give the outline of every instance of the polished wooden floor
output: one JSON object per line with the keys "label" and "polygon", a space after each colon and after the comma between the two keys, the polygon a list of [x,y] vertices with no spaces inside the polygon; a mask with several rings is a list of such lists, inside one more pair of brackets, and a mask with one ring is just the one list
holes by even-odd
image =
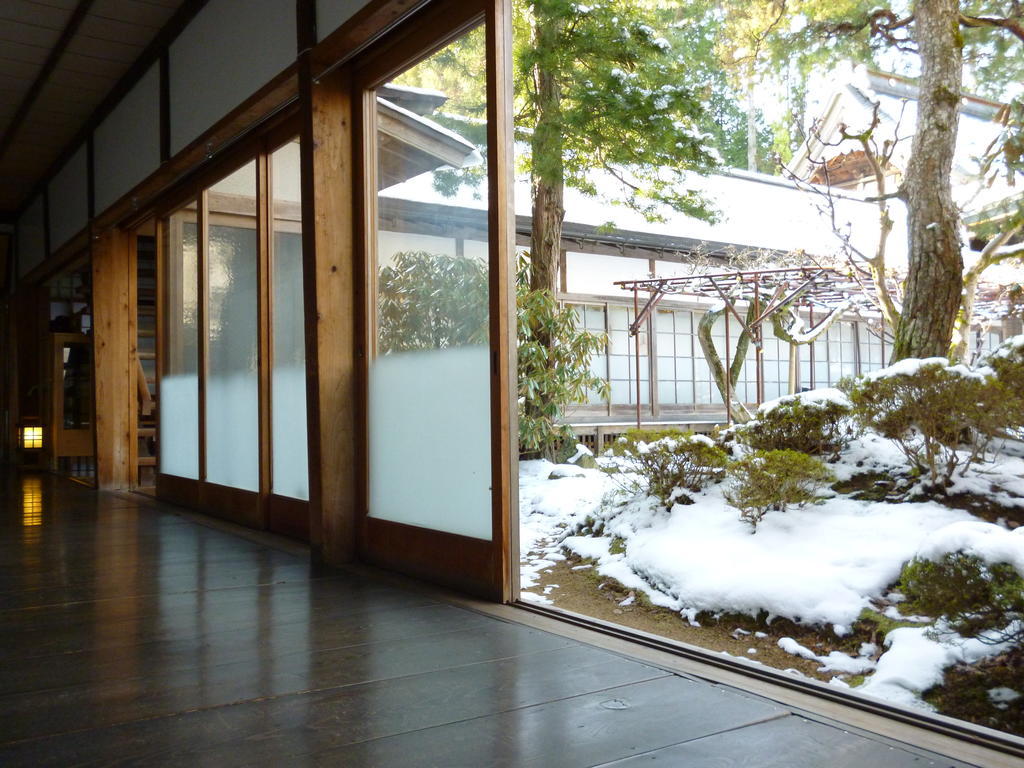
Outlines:
{"label": "polished wooden floor", "polygon": [[685,677],[560,636],[470,611],[423,593],[357,573],[314,573],[301,553],[203,524],[144,497],[97,493],[51,476],[0,474],[3,503],[0,550],[0,766],[92,765],[553,766],[636,765],[697,766],[949,766],[962,764],[793,713],[775,702]]}

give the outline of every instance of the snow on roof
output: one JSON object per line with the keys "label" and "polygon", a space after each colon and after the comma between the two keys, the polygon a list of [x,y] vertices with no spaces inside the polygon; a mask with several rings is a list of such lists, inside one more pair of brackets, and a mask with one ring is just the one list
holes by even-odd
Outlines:
{"label": "snow on roof", "polygon": [[[874,136],[879,147],[885,141],[899,140],[891,160],[898,169],[906,169],[917,121],[917,86],[904,78],[871,71],[861,65],[850,69],[844,76],[841,70],[833,74],[840,80],[837,88],[834,78],[829,81],[832,92],[819,116],[821,135],[829,142],[838,141],[840,124],[846,124],[853,133],[867,129],[870,125],[874,103],[878,103],[880,123]],[[1000,104],[966,94],[962,100],[953,170],[954,195],[959,205],[970,211],[1002,199],[1013,192],[1005,183],[997,182],[990,187],[979,183],[979,161],[1002,130],[997,120]],[[829,158],[860,148],[853,141],[822,148],[819,142],[809,139],[793,159],[792,166],[800,177],[810,176],[811,168],[808,157]]]}
{"label": "snow on roof", "polygon": [[[785,179],[747,171],[730,171],[705,177],[694,174],[687,176],[686,184],[709,199],[721,216],[716,223],[703,222],[666,208],[661,209],[664,221],[649,222],[642,214],[627,207],[589,196],[572,188],[565,189],[566,224],[600,228],[611,223],[616,230],[693,240],[726,243],[742,248],[798,252],[823,257],[838,253],[840,242],[820,208],[822,199],[812,193],[798,189]],[[871,254],[877,245],[878,207],[850,193],[834,196],[838,225],[850,232],[854,245]],[[425,174],[384,190],[381,194],[391,198],[478,209],[486,208],[486,193],[482,189],[462,186],[453,197],[445,198],[433,189],[431,174]],[[905,228],[905,208],[897,200],[891,206],[896,225],[890,237],[889,246],[894,256],[906,253]],[[531,191],[529,177],[520,177],[515,184],[515,209],[518,216],[530,217],[531,213]],[[598,189],[607,189],[609,197],[620,191],[619,182],[608,174],[596,173],[592,176]]]}
{"label": "snow on roof", "polygon": [[475,144],[474,144],[461,135],[431,120],[382,97],[378,96],[377,103],[382,107],[395,112],[413,122],[421,125],[431,131],[447,138],[467,149],[467,160],[460,166],[464,168],[481,163],[483,161]]}
{"label": "snow on roof", "polygon": [[447,101],[448,97],[446,94],[438,90],[406,85],[402,85],[392,82],[388,82],[384,87],[385,89],[407,93],[422,96],[427,96],[441,99]]}

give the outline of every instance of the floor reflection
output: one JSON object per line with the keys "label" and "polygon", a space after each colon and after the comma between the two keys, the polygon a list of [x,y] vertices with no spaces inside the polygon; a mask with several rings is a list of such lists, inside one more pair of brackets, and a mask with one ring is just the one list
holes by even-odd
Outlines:
{"label": "floor reflection", "polygon": [[43,525],[43,489],[42,478],[38,475],[22,475],[21,482],[22,503],[21,507],[22,513],[22,524],[25,528]]}

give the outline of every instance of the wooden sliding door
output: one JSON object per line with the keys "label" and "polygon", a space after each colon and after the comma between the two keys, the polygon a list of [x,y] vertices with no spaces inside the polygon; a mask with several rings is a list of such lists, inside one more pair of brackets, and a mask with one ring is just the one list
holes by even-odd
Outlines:
{"label": "wooden sliding door", "polygon": [[500,3],[434,3],[391,34],[353,66],[360,193],[357,220],[364,280],[360,315],[362,320],[364,419],[360,555],[365,560],[494,599],[509,598],[509,537],[513,490],[511,312],[512,209],[508,198],[511,144],[507,82],[509,23]]}
{"label": "wooden sliding door", "polygon": [[158,495],[255,528],[268,529],[306,540],[309,534],[300,196],[298,140],[276,136],[264,138],[197,190],[195,195],[159,220],[160,297]]}

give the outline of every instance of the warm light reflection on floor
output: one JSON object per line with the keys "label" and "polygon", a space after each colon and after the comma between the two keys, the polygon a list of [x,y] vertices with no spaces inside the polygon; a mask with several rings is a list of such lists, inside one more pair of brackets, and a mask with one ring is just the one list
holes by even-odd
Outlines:
{"label": "warm light reflection on floor", "polygon": [[22,525],[25,527],[38,526],[42,525],[43,499],[42,479],[38,476],[28,475],[22,477]]}

